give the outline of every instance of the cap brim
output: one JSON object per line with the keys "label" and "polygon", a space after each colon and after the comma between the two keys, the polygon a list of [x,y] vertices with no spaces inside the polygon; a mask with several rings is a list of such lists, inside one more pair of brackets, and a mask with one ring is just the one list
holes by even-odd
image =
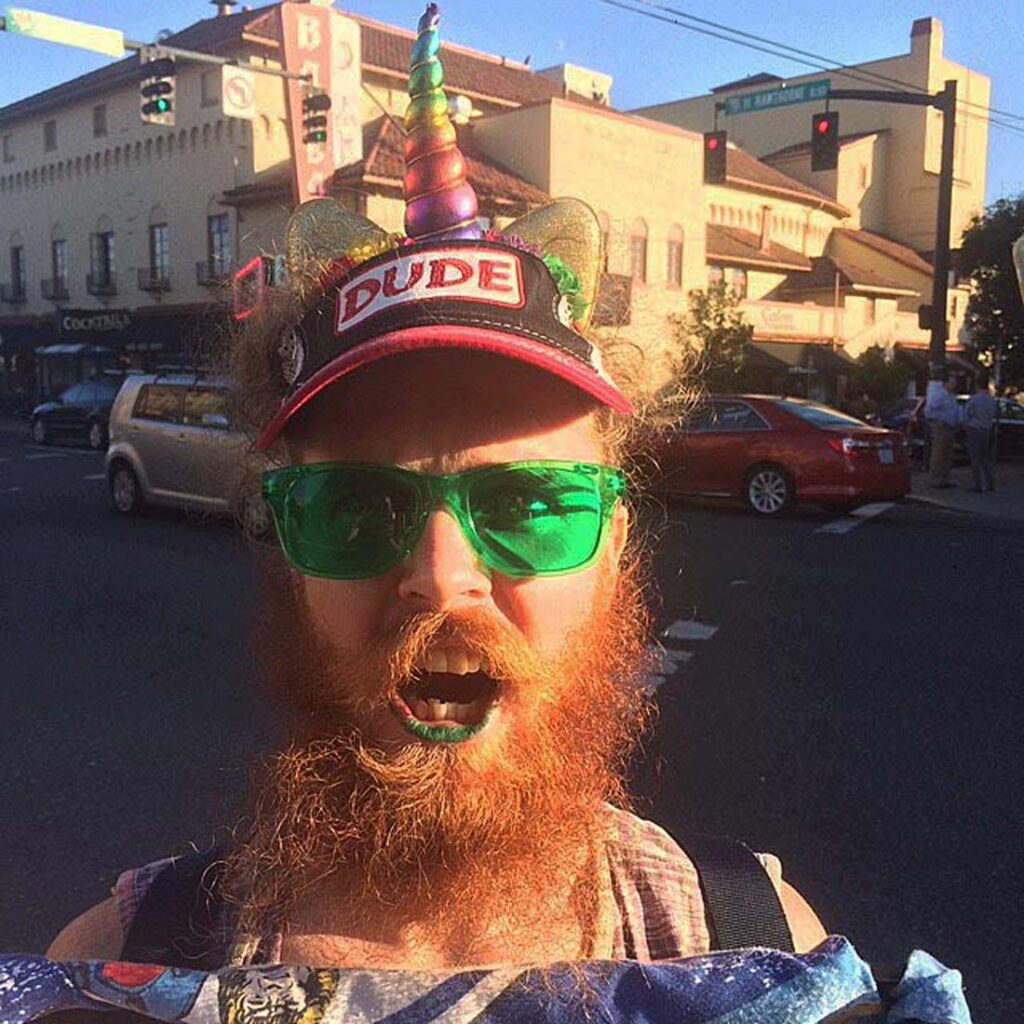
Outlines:
{"label": "cap brim", "polygon": [[635,410],[628,398],[610,382],[572,356],[563,356],[547,342],[536,342],[524,337],[501,331],[453,324],[439,329],[438,325],[409,327],[382,335],[339,356],[320,369],[290,395],[261,433],[256,444],[257,449],[266,450],[276,441],[291,418],[322,391],[336,381],[362,367],[394,355],[433,349],[479,351],[507,357],[552,373],[588,394],[601,403],[622,414],[630,414]]}

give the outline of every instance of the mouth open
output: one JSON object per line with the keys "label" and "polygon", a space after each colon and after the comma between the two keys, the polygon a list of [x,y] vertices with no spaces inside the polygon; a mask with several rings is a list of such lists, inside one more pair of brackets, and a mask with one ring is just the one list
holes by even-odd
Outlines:
{"label": "mouth open", "polygon": [[419,671],[391,700],[391,708],[407,730],[418,738],[429,742],[452,743],[463,742],[478,734],[491,723],[500,700],[500,684],[482,671],[467,672],[431,671]]}

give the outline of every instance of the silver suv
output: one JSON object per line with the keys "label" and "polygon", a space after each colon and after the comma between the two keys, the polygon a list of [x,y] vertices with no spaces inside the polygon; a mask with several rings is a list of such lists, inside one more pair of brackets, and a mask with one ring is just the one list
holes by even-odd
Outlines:
{"label": "silver suv", "polygon": [[260,464],[250,450],[247,437],[231,428],[227,402],[229,382],[223,378],[198,376],[132,375],[125,380],[111,409],[106,463],[111,503],[117,512],[130,515],[150,503],[237,517],[249,533],[262,534],[270,528],[269,512],[258,492]]}

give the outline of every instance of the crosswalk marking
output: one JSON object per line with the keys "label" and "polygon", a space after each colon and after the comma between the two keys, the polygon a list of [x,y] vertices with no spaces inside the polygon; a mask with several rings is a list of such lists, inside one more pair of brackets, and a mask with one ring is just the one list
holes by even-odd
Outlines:
{"label": "crosswalk marking", "polygon": [[855,509],[848,515],[830,522],[816,529],[814,532],[840,535],[848,533],[870,519],[879,516],[893,507],[894,503],[890,502],[880,502],[863,505]]}
{"label": "crosswalk marking", "polygon": [[670,639],[688,641],[702,641],[711,639],[718,630],[718,627],[701,623],[694,620],[677,620],[661,632],[662,636]]}
{"label": "crosswalk marking", "polygon": [[21,492],[22,488],[17,486],[15,486],[2,489],[0,489],[0,493],[7,494],[12,494]]}
{"label": "crosswalk marking", "polygon": [[99,473],[97,474],[90,474],[83,477],[83,481],[100,481],[106,479],[106,473]]}
{"label": "crosswalk marking", "polygon": [[26,460],[62,459],[66,457],[64,452],[41,452],[37,453],[24,455]]}

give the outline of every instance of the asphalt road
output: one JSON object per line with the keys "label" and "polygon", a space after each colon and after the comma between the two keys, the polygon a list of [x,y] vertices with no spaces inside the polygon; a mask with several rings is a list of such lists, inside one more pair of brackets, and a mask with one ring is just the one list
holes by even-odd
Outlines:
{"label": "asphalt road", "polygon": [[[648,509],[642,520],[657,542],[658,624],[670,653],[657,686],[661,722],[635,780],[646,809],[666,826],[726,832],[781,857],[787,876],[807,896],[831,931],[847,934],[872,964],[898,963],[917,946],[962,969],[978,1022],[1014,1021],[1024,1013],[1024,973],[1014,942],[1024,905],[1019,879],[1024,709],[1020,604],[1024,579],[1024,531],[1021,526],[905,505],[841,524],[813,511],[770,523],[724,507],[678,505]],[[0,950],[41,951],[63,922],[104,895],[118,870],[208,840],[236,815],[250,758],[273,738],[273,722],[251,698],[246,615],[256,579],[245,546],[229,527],[166,513],[123,521],[107,509],[101,457],[81,448],[34,448],[23,433],[0,428],[0,666],[4,754],[0,793],[5,833],[0,855]]]}

